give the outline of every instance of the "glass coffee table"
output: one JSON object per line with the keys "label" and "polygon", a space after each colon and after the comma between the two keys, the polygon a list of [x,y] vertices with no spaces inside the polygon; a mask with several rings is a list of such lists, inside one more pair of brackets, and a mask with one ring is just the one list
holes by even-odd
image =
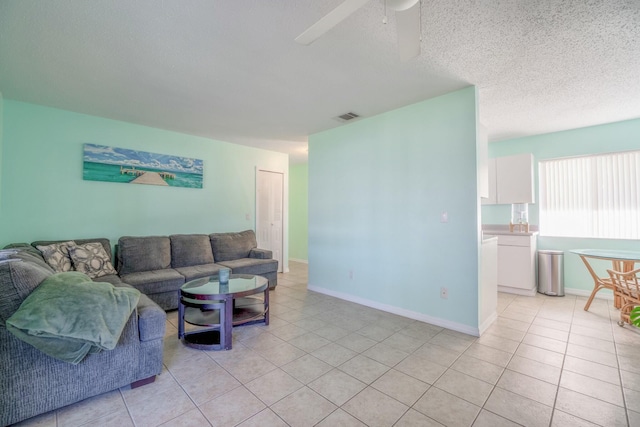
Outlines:
{"label": "glass coffee table", "polygon": [[[223,285],[219,283],[217,275],[193,280],[186,283],[181,287],[178,309],[178,335],[185,345],[203,350],[232,350],[232,330],[234,326],[263,322],[269,325],[269,295],[268,280],[261,276],[231,274],[228,283]],[[189,331],[185,331],[185,323],[199,327]],[[263,292],[263,298],[255,297]]]}

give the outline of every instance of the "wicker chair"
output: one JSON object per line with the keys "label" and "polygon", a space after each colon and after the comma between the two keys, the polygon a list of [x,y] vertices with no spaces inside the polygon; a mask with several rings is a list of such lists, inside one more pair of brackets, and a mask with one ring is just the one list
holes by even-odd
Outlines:
{"label": "wicker chair", "polygon": [[607,270],[614,288],[615,297],[620,300],[620,321],[618,321],[618,325],[622,326],[626,323],[630,323],[629,316],[631,310],[636,306],[640,306],[640,287],[638,275],[640,272],[640,268],[632,271],[624,272],[615,271],[611,270]]}

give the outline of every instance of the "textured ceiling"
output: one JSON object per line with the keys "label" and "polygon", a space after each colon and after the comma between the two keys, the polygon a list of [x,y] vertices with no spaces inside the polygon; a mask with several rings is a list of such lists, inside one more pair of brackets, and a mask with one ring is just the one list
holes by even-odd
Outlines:
{"label": "textured ceiling", "polygon": [[295,162],[305,158],[307,136],[342,124],[332,118],[348,111],[370,116],[474,84],[480,89],[480,121],[488,128],[490,141],[562,130],[640,117],[640,0],[423,0],[421,56],[403,64],[398,58],[394,16],[390,13],[388,25],[381,24],[384,8],[381,0],[373,0],[308,47],[296,44],[293,38],[339,4],[342,0],[48,0],[1,0],[0,5],[0,91],[3,97],[289,153]]}

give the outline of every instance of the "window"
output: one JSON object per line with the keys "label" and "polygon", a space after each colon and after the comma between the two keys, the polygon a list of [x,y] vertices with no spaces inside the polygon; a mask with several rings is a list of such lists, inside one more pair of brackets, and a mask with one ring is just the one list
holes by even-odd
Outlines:
{"label": "window", "polygon": [[540,231],[542,235],[555,236],[624,239],[640,239],[640,151],[632,151],[590,156],[539,161],[540,217]]}

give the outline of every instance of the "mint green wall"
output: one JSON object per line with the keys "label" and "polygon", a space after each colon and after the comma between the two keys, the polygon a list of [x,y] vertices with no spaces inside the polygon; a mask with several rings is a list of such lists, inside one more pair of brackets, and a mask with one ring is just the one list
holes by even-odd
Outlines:
{"label": "mint green wall", "polygon": [[[4,99],[4,155],[2,161],[2,219],[0,223],[0,246],[12,242],[28,242],[38,239],[58,239],[92,237],[108,237],[114,245],[121,235],[166,235],[174,233],[205,233],[255,229],[255,202],[256,166],[288,173],[288,155],[203,138],[30,104]],[[107,182],[83,181],[83,143],[93,143],[159,153],[204,159],[204,189],[119,184]]]}
{"label": "mint green wall", "polygon": [[[538,161],[552,158],[640,149],[640,119],[626,121],[566,131],[489,143],[489,157],[496,157],[522,153],[533,153],[535,174],[536,194],[538,190],[538,178],[537,173]],[[568,251],[579,248],[623,249],[631,250],[640,250],[640,242],[635,240],[587,239],[552,237],[538,236],[538,248]],[[593,288],[593,282],[579,257],[569,252],[565,252],[565,286],[576,290],[580,293],[589,293]],[[508,224],[510,217],[510,205],[482,206],[482,218],[484,224]],[[537,203],[529,206],[530,223],[538,225],[539,208]],[[596,263],[599,273],[606,276],[606,268],[610,268],[610,263]]]}
{"label": "mint green wall", "polygon": [[2,223],[1,209],[2,203],[2,165],[3,143],[3,108],[4,102],[2,93],[0,91],[0,223]]}
{"label": "mint green wall", "polygon": [[289,253],[291,259],[302,260],[308,260],[308,163],[291,165],[289,171]]}
{"label": "mint green wall", "polygon": [[[309,137],[309,282],[312,286],[476,328],[478,324],[478,209],[476,166],[476,92],[474,86],[465,89],[317,134]],[[449,288],[449,299],[441,299],[438,294],[442,285]],[[449,223],[440,223],[441,211],[449,211]]]}

